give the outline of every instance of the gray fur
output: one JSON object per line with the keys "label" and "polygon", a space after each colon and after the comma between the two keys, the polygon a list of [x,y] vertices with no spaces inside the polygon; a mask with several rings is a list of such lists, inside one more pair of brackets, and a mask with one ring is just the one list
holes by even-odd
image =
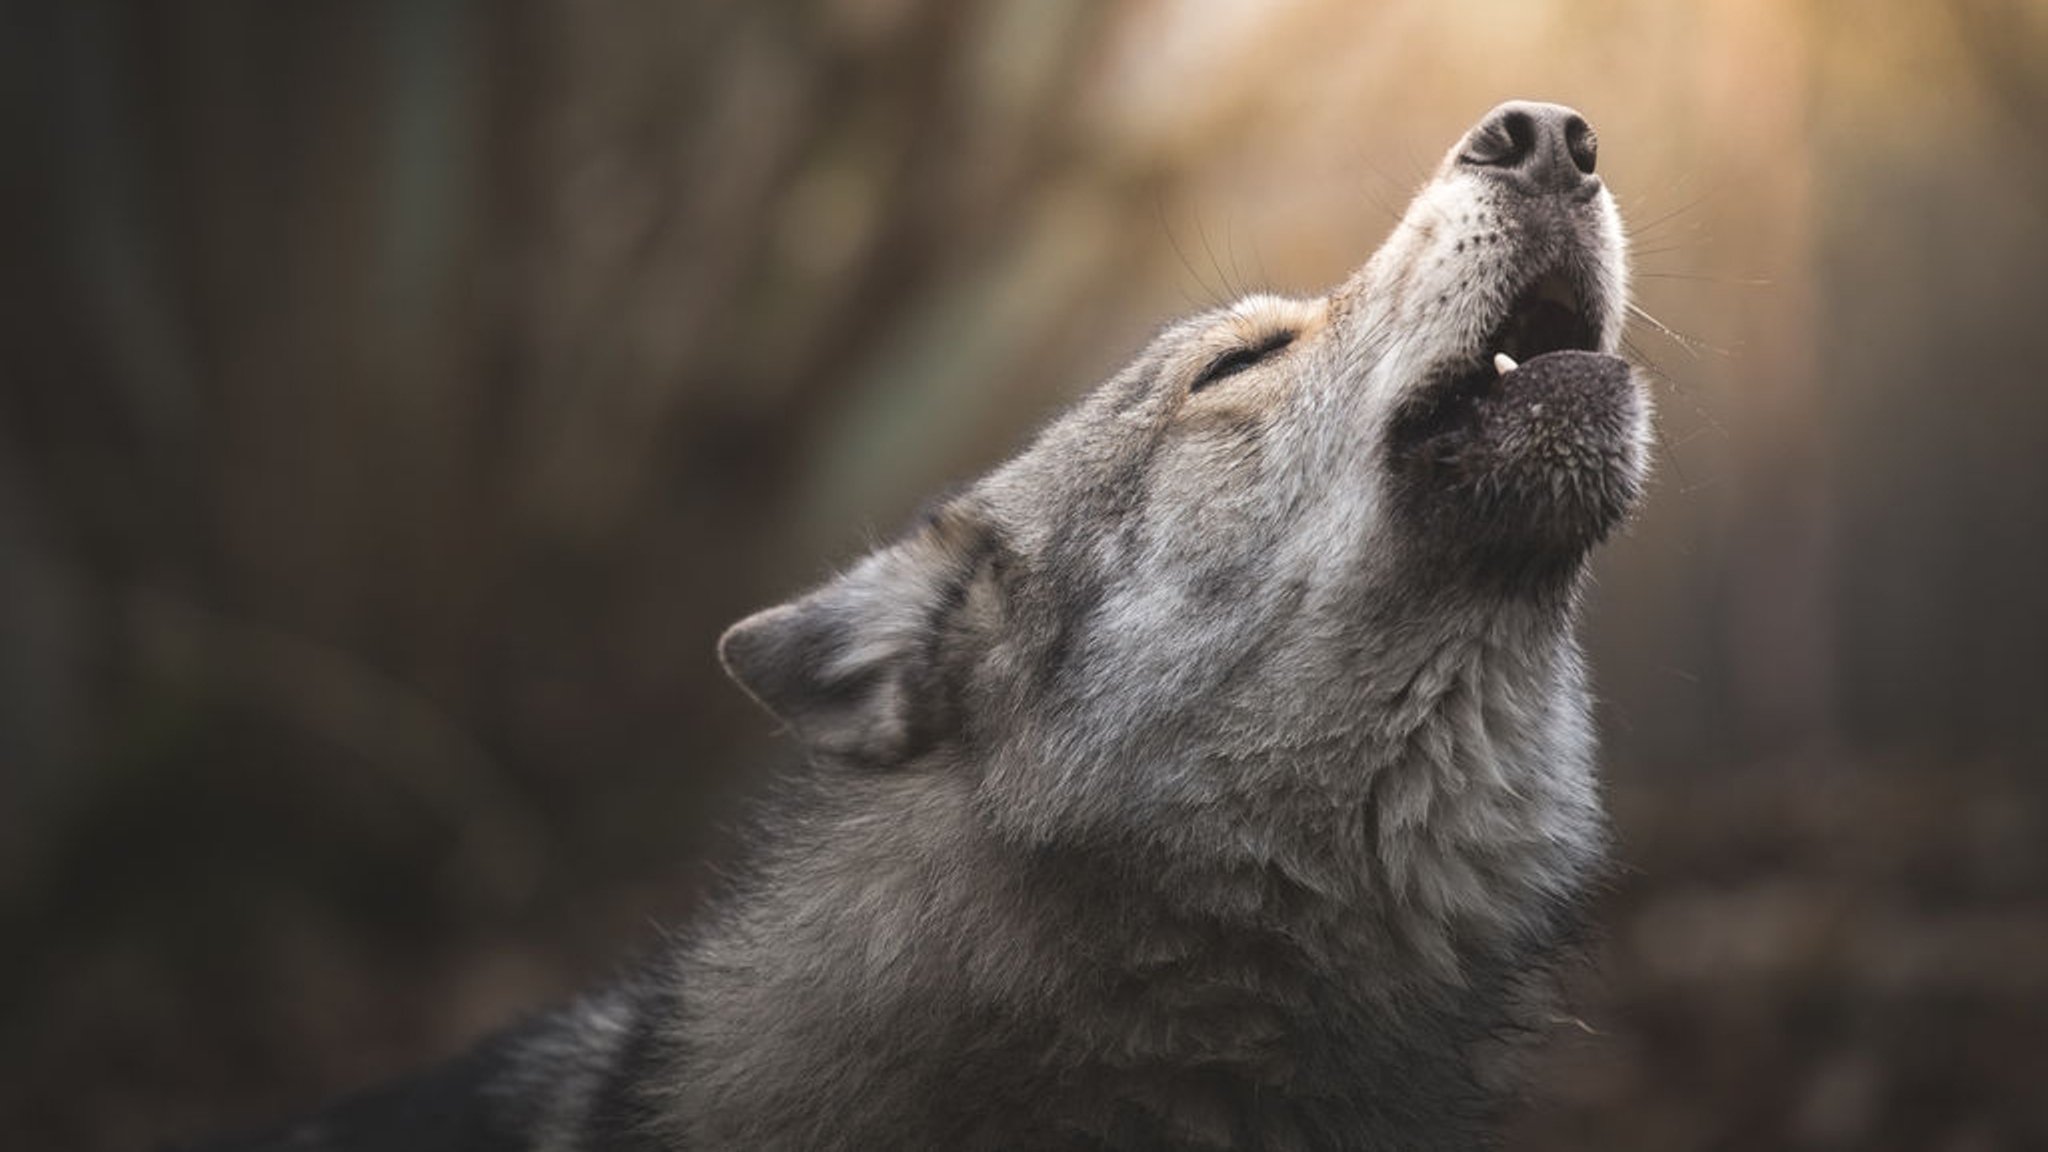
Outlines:
{"label": "gray fur", "polygon": [[[805,745],[815,772],[774,811],[762,856],[647,984],[513,1041],[495,1091],[526,1097],[533,1147],[551,1149],[1451,1149],[1481,1145],[1495,1095],[1487,1054],[1501,1032],[1525,1024],[1532,986],[1564,943],[1603,846],[1584,673],[1570,633],[1587,552],[1633,507],[1646,462],[1647,402],[1614,352],[1626,293],[1621,224],[1598,180],[1540,189],[1496,161],[1502,116],[1523,105],[1496,110],[1450,156],[1373,260],[1323,299],[1252,298],[1177,323],[1015,458],[940,505],[909,533],[808,595],[740,622],[720,643],[727,669]],[[1488,385],[1491,346],[1517,301],[1547,272],[1577,291],[1595,349],[1542,356]]]}

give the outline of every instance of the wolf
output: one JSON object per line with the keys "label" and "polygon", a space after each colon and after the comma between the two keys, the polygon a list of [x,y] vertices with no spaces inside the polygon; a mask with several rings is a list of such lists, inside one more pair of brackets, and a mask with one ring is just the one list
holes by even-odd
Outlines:
{"label": "wolf", "polygon": [[1648,465],[1649,397],[1618,347],[1628,286],[1624,233],[1584,117],[1559,105],[1515,101],[1492,110],[1455,145],[1376,254],[1326,296],[1255,295],[1175,323],[1008,462],[930,507],[908,531],[818,588],[736,623],[718,644],[724,667],[803,747],[810,769],[772,808],[761,853],[710,912],[644,973],[490,1042],[450,1066],[229,1149],[599,1150],[1428,1150],[1484,1147],[1505,1085],[1493,1058],[1501,1037],[1533,1024],[1543,976],[1571,942],[1606,852],[1585,671],[1572,634],[1590,553],[1638,504]]}

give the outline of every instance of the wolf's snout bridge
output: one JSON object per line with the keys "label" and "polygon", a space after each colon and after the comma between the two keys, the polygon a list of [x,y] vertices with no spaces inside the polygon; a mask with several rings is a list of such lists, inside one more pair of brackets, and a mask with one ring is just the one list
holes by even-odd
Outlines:
{"label": "wolf's snout bridge", "polygon": [[1597,137],[1583,116],[1573,109],[1557,104],[1518,101],[1501,104],[1486,115],[1468,134],[1457,156],[1460,164],[1493,170],[1531,193],[1590,194],[1600,185],[1594,173],[1597,159]]}

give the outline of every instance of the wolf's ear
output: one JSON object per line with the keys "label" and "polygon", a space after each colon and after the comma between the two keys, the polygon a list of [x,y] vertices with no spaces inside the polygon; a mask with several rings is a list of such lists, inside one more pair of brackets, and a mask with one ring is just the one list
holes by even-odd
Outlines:
{"label": "wolf's ear", "polygon": [[901,762],[947,730],[954,689],[948,678],[957,674],[958,632],[974,624],[965,618],[982,598],[966,594],[985,570],[990,532],[956,511],[938,513],[904,539],[866,558],[852,570],[795,601],[761,611],[734,624],[719,641],[719,656],[730,677],[815,751],[872,765]]}

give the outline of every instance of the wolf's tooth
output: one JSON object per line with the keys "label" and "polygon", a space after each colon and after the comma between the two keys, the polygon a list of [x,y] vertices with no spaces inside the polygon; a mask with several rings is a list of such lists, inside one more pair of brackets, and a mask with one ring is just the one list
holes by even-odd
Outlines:
{"label": "wolf's tooth", "polygon": [[1518,367],[1517,362],[1505,353],[1496,353],[1493,362],[1499,374],[1504,375],[1513,371]]}

